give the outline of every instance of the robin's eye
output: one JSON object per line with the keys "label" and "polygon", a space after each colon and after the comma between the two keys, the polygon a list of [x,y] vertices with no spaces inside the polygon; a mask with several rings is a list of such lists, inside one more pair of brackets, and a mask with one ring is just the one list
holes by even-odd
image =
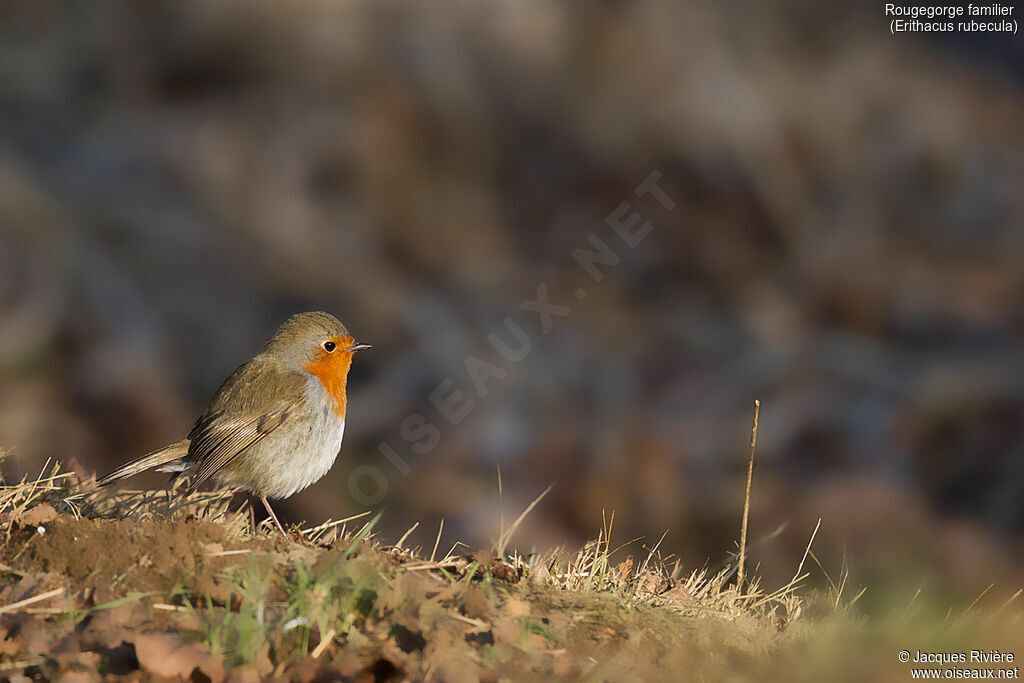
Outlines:
{"label": "robin's eye", "polygon": [[322,345],[325,351],[329,352],[333,352],[335,350],[336,346],[335,342],[331,341],[325,341]]}

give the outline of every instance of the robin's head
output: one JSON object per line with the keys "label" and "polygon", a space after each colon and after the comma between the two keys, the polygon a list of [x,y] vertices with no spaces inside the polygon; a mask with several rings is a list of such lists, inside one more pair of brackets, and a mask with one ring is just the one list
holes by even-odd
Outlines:
{"label": "robin's head", "polygon": [[294,315],[279,328],[267,343],[266,352],[291,367],[303,370],[318,378],[328,392],[335,398],[337,411],[344,415],[345,386],[353,354],[360,349],[370,348],[370,345],[357,343],[342,323],[332,315],[322,312],[311,312]]}

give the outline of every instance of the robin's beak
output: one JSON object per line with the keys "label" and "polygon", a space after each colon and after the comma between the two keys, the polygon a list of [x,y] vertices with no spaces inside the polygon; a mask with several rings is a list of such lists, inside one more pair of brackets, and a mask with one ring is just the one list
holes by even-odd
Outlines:
{"label": "robin's beak", "polygon": [[353,352],[360,350],[372,348],[371,344],[358,343],[354,344],[347,349],[346,351]]}

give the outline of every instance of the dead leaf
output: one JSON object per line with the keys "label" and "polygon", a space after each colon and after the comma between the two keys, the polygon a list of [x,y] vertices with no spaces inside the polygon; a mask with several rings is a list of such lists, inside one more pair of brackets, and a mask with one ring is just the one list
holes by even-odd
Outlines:
{"label": "dead leaf", "polygon": [[19,639],[4,637],[0,642],[0,657],[7,658],[20,652],[22,648],[22,644]]}
{"label": "dead leaf", "polygon": [[294,683],[310,683],[316,678],[319,669],[320,663],[312,659],[305,659],[288,668],[288,679]]}
{"label": "dead leaf", "polygon": [[42,503],[34,507],[22,514],[19,520],[22,524],[36,526],[51,521],[57,517],[57,514],[53,507],[46,503]]}
{"label": "dead leaf", "polygon": [[496,644],[517,646],[519,642],[522,631],[522,626],[517,618],[505,618],[498,621],[491,630]]}
{"label": "dead leaf", "polygon": [[257,667],[250,665],[246,665],[232,669],[226,683],[258,683],[262,680],[260,672]]}
{"label": "dead leaf", "polygon": [[660,583],[660,578],[652,572],[648,571],[640,578],[638,586],[638,592],[653,594],[656,593]]}
{"label": "dead leaf", "polygon": [[96,679],[93,674],[82,671],[71,671],[69,672],[63,672],[60,677],[61,681],[68,683],[88,683]]}
{"label": "dead leaf", "polygon": [[532,585],[540,587],[547,586],[552,582],[552,577],[546,565],[542,564],[531,569],[529,573],[529,581]]}
{"label": "dead leaf", "polygon": [[[91,674],[85,673],[98,670],[102,659],[98,653],[90,652],[68,652],[57,655],[56,659],[62,671],[61,681],[78,680],[87,681],[95,679]],[[83,674],[87,678],[81,678]]]}
{"label": "dead leaf", "polygon": [[457,604],[464,616],[474,619],[491,620],[494,614],[494,609],[493,605],[484,592],[476,586],[469,586],[457,597]]}
{"label": "dead leaf", "polygon": [[481,672],[475,664],[447,653],[443,653],[438,658],[432,677],[435,680],[457,683],[472,683],[481,680]]}
{"label": "dead leaf", "polygon": [[536,633],[529,633],[527,639],[528,646],[531,650],[540,652],[548,649],[548,640],[543,636]]}
{"label": "dead leaf", "polygon": [[496,560],[490,567],[490,571],[495,578],[511,583],[517,583],[520,578],[517,571],[511,566],[505,563],[500,560]]}
{"label": "dead leaf", "polygon": [[0,595],[0,603],[4,604],[8,604],[20,601],[40,592],[46,574],[25,574],[15,585],[4,588]]}
{"label": "dead leaf", "polygon": [[680,583],[668,591],[662,596],[669,604],[673,603],[678,604],[686,604],[694,602],[694,597],[686,588],[684,584]]}
{"label": "dead leaf", "polygon": [[187,644],[178,638],[167,635],[137,635],[134,640],[136,654],[141,668],[157,676],[189,678],[197,668],[214,683],[218,683],[225,679],[225,670],[219,660],[198,644]]}
{"label": "dead leaf", "polygon": [[264,642],[260,649],[256,659],[256,667],[262,676],[269,676],[274,669],[274,665],[270,658],[270,642]]}
{"label": "dead leaf", "polygon": [[494,552],[489,549],[484,548],[479,550],[474,553],[474,559],[481,565],[486,567],[491,565],[498,559],[494,553]]}
{"label": "dead leaf", "polygon": [[508,616],[528,616],[530,613],[530,607],[528,603],[522,600],[515,598],[511,598],[504,604],[503,609]]}

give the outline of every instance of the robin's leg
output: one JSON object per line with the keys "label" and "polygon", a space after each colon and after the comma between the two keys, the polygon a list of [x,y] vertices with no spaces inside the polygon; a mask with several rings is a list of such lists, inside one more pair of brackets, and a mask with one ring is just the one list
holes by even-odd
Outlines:
{"label": "robin's leg", "polygon": [[261,495],[260,499],[279,530],[283,537],[287,539],[288,535],[279,521],[271,507],[267,498]]}

